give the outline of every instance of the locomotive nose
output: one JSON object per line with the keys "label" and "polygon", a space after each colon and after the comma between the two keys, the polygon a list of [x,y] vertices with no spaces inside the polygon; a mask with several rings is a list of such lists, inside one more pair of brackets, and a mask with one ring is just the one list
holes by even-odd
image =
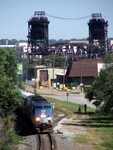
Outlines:
{"label": "locomotive nose", "polygon": [[46,117],[46,114],[42,113],[44,114],[40,114],[42,115],[39,117],[44,118]]}

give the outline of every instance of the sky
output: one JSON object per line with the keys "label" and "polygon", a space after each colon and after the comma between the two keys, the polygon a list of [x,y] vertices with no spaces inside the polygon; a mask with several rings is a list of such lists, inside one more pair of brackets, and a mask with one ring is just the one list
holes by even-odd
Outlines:
{"label": "sky", "polygon": [[[32,17],[34,16],[34,12],[37,11],[45,11],[46,15],[46,16],[50,22],[49,25],[49,39],[57,39],[55,40],[62,39],[69,39],[67,40],[74,38],[78,39],[87,38],[89,35],[88,23],[91,18],[92,13],[101,13],[103,18],[107,21],[108,21],[109,26],[108,27],[108,37],[113,37],[113,0],[0,0],[0,39],[4,39],[9,38],[7,39],[27,40],[28,30],[28,20]],[[64,18],[85,18],[83,19],[59,19],[52,17],[49,15]]]}

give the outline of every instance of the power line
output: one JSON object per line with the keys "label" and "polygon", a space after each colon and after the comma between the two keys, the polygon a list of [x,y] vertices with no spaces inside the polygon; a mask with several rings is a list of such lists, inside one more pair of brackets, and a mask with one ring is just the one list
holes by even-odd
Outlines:
{"label": "power line", "polygon": [[91,17],[91,15],[80,17],[75,17],[77,18],[73,17],[75,18],[69,18],[56,16],[46,13],[47,16],[50,17],[57,19],[68,20],[78,20],[85,19]]}

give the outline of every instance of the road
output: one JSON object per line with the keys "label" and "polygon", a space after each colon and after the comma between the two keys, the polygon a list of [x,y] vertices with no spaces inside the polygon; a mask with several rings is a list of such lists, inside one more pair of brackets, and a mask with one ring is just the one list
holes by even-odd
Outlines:
{"label": "road", "polygon": [[81,105],[88,104],[86,105],[92,108],[95,108],[95,106],[90,102],[86,99],[85,99],[83,95],[69,94],[68,98],[66,95],[67,94],[63,95],[42,95],[43,97],[47,97],[54,98],[60,100],[72,102],[78,104],[83,104]]}
{"label": "road", "polygon": [[[84,97],[84,93],[76,90],[76,92],[72,91],[74,92],[70,91],[68,92],[69,94],[67,97],[67,91],[60,91],[52,88],[48,88],[44,87],[41,89],[36,89],[36,92],[42,96],[45,97],[55,98],[55,99],[59,100],[72,102],[78,104],[88,104],[86,105],[92,108],[95,108],[95,106]],[[27,91],[34,92],[34,88],[32,86],[28,85],[26,85],[25,88]]]}

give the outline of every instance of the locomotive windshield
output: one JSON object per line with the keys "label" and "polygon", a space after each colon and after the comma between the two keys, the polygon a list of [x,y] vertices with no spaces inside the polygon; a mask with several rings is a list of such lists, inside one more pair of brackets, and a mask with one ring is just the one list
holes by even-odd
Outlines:
{"label": "locomotive windshield", "polygon": [[46,105],[43,105],[45,106],[36,106],[35,109],[35,113],[37,116],[43,114],[41,113],[45,113],[47,116],[51,116],[53,113],[53,107],[49,105],[50,106]]}
{"label": "locomotive windshield", "polygon": [[44,109],[48,110],[46,109],[51,109],[51,106],[44,106]]}
{"label": "locomotive windshield", "polygon": [[43,108],[42,106],[37,106],[34,108],[39,110]]}

